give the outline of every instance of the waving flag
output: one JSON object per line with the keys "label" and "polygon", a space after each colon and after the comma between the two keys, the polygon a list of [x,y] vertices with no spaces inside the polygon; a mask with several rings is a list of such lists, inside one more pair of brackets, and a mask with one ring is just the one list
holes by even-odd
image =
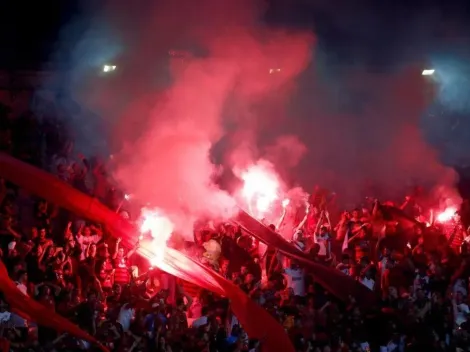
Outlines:
{"label": "waving flag", "polygon": [[352,278],[333,268],[327,267],[312,261],[307,254],[301,251],[277,233],[272,231],[267,227],[252,217],[244,211],[240,209],[236,222],[259,240],[267,245],[277,249],[280,252],[291,259],[297,260],[310,269],[316,281],[333,294],[344,301],[348,300],[352,295],[361,306],[367,307],[373,304],[376,300],[375,294]]}
{"label": "waving flag", "polygon": [[[230,299],[233,312],[244,327],[250,337],[261,339],[267,351],[282,351],[291,352],[295,351],[283,327],[265,310],[254,302],[239,288],[216,273],[174,249],[166,248],[162,261],[155,265],[161,270]],[[50,174],[0,152],[0,176],[57,205],[65,208],[87,219],[104,224],[109,229],[113,236],[121,237],[123,244],[129,247],[134,246],[137,236],[137,229],[130,223],[122,218],[95,199],[84,194]],[[62,318],[58,320],[51,319],[51,314],[38,309],[34,301],[30,300],[33,304],[24,304],[23,296],[18,302],[18,296],[11,286],[6,285],[8,280],[0,279],[0,289],[8,294],[8,302],[28,315],[39,324],[47,326],[60,331],[66,331],[85,340],[90,340],[81,329],[74,330],[70,327],[71,323]],[[155,255],[147,248],[141,248],[138,253],[151,260]]]}

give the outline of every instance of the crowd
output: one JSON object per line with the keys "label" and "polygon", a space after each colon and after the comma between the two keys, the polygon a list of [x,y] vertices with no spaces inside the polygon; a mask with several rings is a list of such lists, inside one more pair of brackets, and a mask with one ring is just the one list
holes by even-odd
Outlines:
{"label": "crowd", "polygon": [[[352,295],[347,302],[338,300],[315,281],[315,274],[297,262],[284,257],[274,248],[263,246],[234,222],[197,224],[193,241],[180,248],[236,284],[253,300],[264,307],[285,329],[297,351],[460,351],[469,350],[469,278],[468,233],[457,212],[445,224],[424,215],[417,199],[408,197],[399,207],[404,213],[419,210],[421,217],[412,228],[406,228],[376,201],[362,208],[330,215],[327,204],[312,199],[303,218],[292,227],[287,206],[278,224],[265,224],[280,233],[317,263],[334,268],[353,278],[376,294],[380,305],[359,306]],[[113,351],[263,351],[263,341],[248,336],[231,310],[230,301],[152,268],[135,254],[139,244],[126,249],[99,224],[89,222],[34,196],[2,179],[0,183],[0,256],[20,291],[74,322]],[[73,155],[73,148],[61,126],[49,122],[39,125],[31,114],[21,124],[2,115],[0,129],[0,149],[51,172],[80,190],[98,198],[113,210],[127,213],[123,196],[109,181],[104,164],[98,160]],[[97,348],[84,341],[35,324],[11,312],[7,301],[0,300],[0,332],[10,351],[65,351],[88,350]]]}

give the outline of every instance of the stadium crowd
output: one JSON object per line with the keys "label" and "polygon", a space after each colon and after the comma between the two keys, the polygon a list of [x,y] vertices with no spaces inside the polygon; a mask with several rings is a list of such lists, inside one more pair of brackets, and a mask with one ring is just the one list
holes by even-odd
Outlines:
{"label": "stadium crowd", "polygon": [[[282,217],[277,225],[267,224],[273,230],[289,234],[295,246],[308,254],[313,261],[338,270],[358,281],[376,294],[380,304],[363,307],[351,295],[348,302],[340,301],[316,282],[315,273],[284,257],[274,248],[265,248],[235,223],[203,223],[195,228],[193,241],[184,248],[203,263],[235,283],[251,298],[272,314],[285,329],[297,351],[464,351],[469,350],[469,278],[468,233],[456,212],[443,224],[430,217],[405,232],[399,220],[385,215],[378,200],[365,207],[330,215],[326,205],[313,199],[304,218],[299,220],[294,228],[286,228]],[[2,179],[0,183],[0,254],[11,278],[22,292],[74,322],[81,328],[97,338],[112,351],[263,351],[263,340],[251,339],[232,313],[229,300],[189,284],[151,267],[135,254],[139,242],[132,248],[125,248],[102,227],[34,196]],[[124,194],[109,184],[104,164],[97,160],[74,155],[65,127],[50,119],[40,124],[31,113],[13,121],[5,112],[0,119],[0,149],[24,161],[48,170],[80,190],[98,198],[109,207],[127,216]],[[4,351],[70,351],[95,349],[89,343],[23,319],[9,310],[8,302],[2,298],[0,305],[0,329]],[[401,207],[404,214],[419,208],[417,199],[408,196]]]}

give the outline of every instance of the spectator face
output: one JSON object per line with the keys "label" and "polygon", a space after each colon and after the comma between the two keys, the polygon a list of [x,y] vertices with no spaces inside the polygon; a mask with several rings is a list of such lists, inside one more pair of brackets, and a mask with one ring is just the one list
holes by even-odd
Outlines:
{"label": "spectator face", "polygon": [[47,203],[45,201],[41,201],[38,205],[38,209],[40,213],[46,213],[47,211]]}
{"label": "spectator face", "polygon": [[35,227],[34,226],[31,230],[31,239],[34,239],[38,237],[38,229]]}
{"label": "spectator face", "polygon": [[121,246],[118,250],[117,256],[119,257],[117,258],[123,258],[124,256],[124,250]]}
{"label": "spectator face", "polygon": [[19,280],[18,281],[23,284],[26,284],[28,279],[28,277],[27,273],[23,273],[19,278]]}
{"label": "spectator face", "polygon": [[42,240],[44,240],[46,236],[46,231],[45,229],[41,229],[39,233],[39,238]]}
{"label": "spectator face", "polygon": [[86,226],[87,227],[84,227],[83,231],[83,235],[86,237],[91,235],[91,231],[90,227]]}
{"label": "spectator face", "polygon": [[71,238],[67,241],[66,246],[66,248],[71,249],[75,247],[76,243],[74,239],[72,238]]}
{"label": "spectator face", "polygon": [[248,272],[248,270],[246,266],[241,266],[240,274],[242,275],[246,275]]}
{"label": "spectator face", "polygon": [[91,257],[95,257],[96,253],[96,246],[97,245],[93,244],[91,246],[90,244],[90,249],[89,254]]}
{"label": "spectator face", "polygon": [[113,290],[113,294],[117,296],[119,296],[121,293],[121,286],[117,285],[114,285]]}
{"label": "spectator face", "polygon": [[248,273],[245,278],[245,282],[246,284],[250,284],[254,281],[254,277],[253,275]]}

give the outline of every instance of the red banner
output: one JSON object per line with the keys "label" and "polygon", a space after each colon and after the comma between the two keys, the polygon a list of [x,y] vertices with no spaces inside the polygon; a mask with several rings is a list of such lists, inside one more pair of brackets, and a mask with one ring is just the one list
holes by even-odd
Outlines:
{"label": "red banner", "polygon": [[299,250],[293,245],[277,233],[272,231],[254,218],[241,209],[236,222],[259,240],[269,246],[275,248],[288,257],[296,260],[300,262],[311,270],[315,280],[331,293],[344,301],[348,300],[352,295],[360,306],[367,307],[376,302],[376,297],[373,292],[352,278],[333,268],[324,266],[314,262],[303,252]]}
{"label": "red banner", "polygon": [[[294,352],[294,348],[283,328],[269,313],[255,303],[236,286],[211,270],[203,266],[175,250],[168,249],[163,259],[158,265],[160,269],[180,278],[224,296],[230,299],[233,312],[245,329],[250,337],[262,339],[267,351],[278,351]],[[84,194],[50,174],[0,152],[0,176],[41,197],[55,204],[65,208],[87,219],[104,224],[114,236],[121,237],[125,245],[133,246],[138,236],[135,227],[95,199]],[[150,259],[154,256],[150,250],[144,247],[138,252]],[[52,319],[48,326],[60,330],[64,329]],[[31,306],[21,310],[29,314],[36,319],[30,311]],[[12,300],[11,306],[15,306],[18,302]],[[74,335],[78,336],[77,330]]]}
{"label": "red banner", "polygon": [[98,345],[104,352],[109,351],[90,335],[85,332],[64,318],[48,309],[44,306],[25,295],[18,289],[13,281],[9,277],[6,269],[2,261],[0,261],[0,291],[3,292],[5,299],[15,313],[26,319],[30,319],[40,325],[48,327],[56,330],[59,332],[66,332],[79,338]]}

